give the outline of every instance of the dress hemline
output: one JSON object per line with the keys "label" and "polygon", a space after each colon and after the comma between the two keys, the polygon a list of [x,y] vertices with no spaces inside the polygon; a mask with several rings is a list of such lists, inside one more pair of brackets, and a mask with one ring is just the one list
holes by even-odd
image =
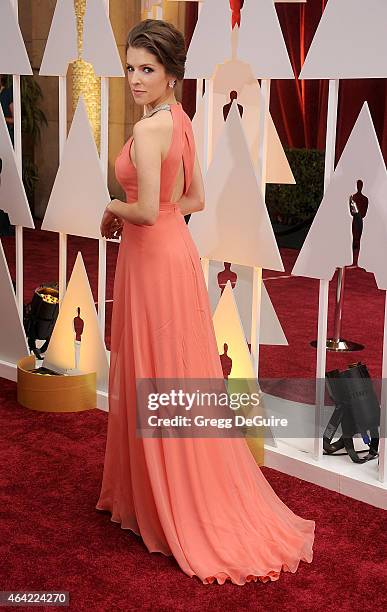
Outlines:
{"label": "dress hemline", "polygon": [[[243,586],[252,582],[258,582],[265,583],[278,581],[282,574],[287,572],[296,573],[301,562],[312,563],[313,559],[313,549],[315,525],[310,535],[310,541],[302,546],[302,550],[290,567],[288,563],[283,563],[279,569],[272,569],[261,572],[254,570],[247,570],[241,573],[246,576],[241,581],[227,572],[219,571],[210,575],[203,579],[195,573],[188,573],[183,570],[185,574],[191,578],[198,578],[203,585],[210,585],[214,584],[221,585],[228,583],[238,586]],[[112,512],[109,508],[101,507],[97,505],[96,510],[107,512],[111,513],[110,521],[116,524],[119,524],[122,530],[129,530],[141,539],[149,553],[160,553],[167,557],[174,557],[172,552],[167,553],[158,549],[149,548],[140,534],[132,528],[123,526],[121,521],[113,518]],[[306,554],[305,550],[309,551]]]}

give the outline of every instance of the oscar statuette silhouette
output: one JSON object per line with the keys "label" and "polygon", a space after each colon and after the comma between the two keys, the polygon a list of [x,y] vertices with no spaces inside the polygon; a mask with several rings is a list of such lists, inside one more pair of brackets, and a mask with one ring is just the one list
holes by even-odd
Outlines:
{"label": "oscar statuette silhouette", "polygon": [[75,335],[74,346],[74,351],[75,371],[79,371],[80,361],[81,342],[81,338],[84,328],[84,322],[80,315],[80,307],[77,307],[77,316],[73,320],[73,327]]}

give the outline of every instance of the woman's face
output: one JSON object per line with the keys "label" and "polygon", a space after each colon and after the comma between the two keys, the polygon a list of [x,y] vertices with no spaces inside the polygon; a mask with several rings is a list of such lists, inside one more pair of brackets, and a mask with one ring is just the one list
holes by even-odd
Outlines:
{"label": "woman's face", "polygon": [[155,103],[159,103],[159,100],[163,100],[170,90],[168,84],[172,77],[167,75],[164,67],[153,54],[143,48],[137,48],[129,47],[127,53],[127,66],[128,80],[134,100],[138,105],[147,105]]}

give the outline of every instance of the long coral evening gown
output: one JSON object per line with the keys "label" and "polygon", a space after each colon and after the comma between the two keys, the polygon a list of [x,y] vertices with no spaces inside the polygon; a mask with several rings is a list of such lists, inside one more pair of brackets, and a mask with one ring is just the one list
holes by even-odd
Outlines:
{"label": "long coral evening gown", "polygon": [[[281,570],[295,573],[300,561],[312,562],[315,522],[295,515],[277,496],[259,469],[244,438],[136,438],[136,378],[223,378],[210,310],[208,295],[197,250],[178,206],[170,201],[182,156],[185,170],[185,193],[190,186],[195,158],[195,146],[191,122],[180,103],[170,105],[174,125],[171,146],[161,168],[160,213],[153,227],[124,223],[115,276],[112,321],[108,429],[102,488],[96,509],[111,511],[111,520],[141,536],[148,550],[174,556],[182,570],[190,576],[197,575],[205,585],[216,581],[222,585],[227,579],[239,585],[258,579],[263,582],[278,580]],[[116,174],[127,195],[128,205],[138,199],[136,169],[130,159],[130,138],[116,160]]]}

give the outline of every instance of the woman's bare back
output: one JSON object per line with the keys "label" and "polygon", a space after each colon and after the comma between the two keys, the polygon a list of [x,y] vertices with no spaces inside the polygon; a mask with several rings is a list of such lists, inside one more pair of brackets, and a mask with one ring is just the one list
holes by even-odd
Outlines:
{"label": "woman's bare back", "polygon": [[[157,133],[158,141],[154,146],[160,146],[162,162],[168,154],[172,142],[173,130],[173,120],[171,112],[168,110],[161,110],[150,117],[143,120],[152,121],[158,128]],[[184,173],[183,160],[181,160],[175,184],[172,193],[171,202],[178,202],[184,193]],[[135,143],[133,141],[129,151],[130,159],[136,168]]]}

